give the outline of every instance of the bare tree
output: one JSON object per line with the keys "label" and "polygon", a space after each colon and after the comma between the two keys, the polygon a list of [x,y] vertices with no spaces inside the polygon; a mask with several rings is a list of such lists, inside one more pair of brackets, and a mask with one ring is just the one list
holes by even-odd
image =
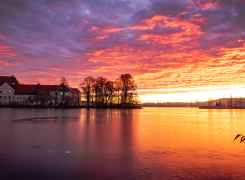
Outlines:
{"label": "bare tree", "polygon": [[95,82],[96,99],[97,105],[102,106],[104,105],[105,101],[105,87],[107,80],[106,78],[102,77],[98,77]]}
{"label": "bare tree", "polygon": [[122,89],[122,83],[120,79],[121,78],[117,78],[114,82],[114,91],[116,92],[115,95],[117,101],[116,102],[119,106],[120,103],[120,93]]}
{"label": "bare tree", "polygon": [[65,77],[62,77],[60,81],[61,82],[62,96],[62,105],[64,105],[65,93],[65,92],[69,87],[68,82]]}
{"label": "bare tree", "polygon": [[38,83],[36,86],[36,95],[33,96],[33,102],[35,102],[36,106],[40,104],[41,106],[45,106],[44,105],[48,100],[49,98],[47,92],[45,92],[42,88],[41,84]]}
{"label": "bare tree", "polygon": [[122,92],[121,96],[121,100],[123,104],[132,103],[134,98],[136,98],[137,95],[136,90],[137,85],[136,84],[132,76],[128,73],[124,74],[123,73],[120,77],[120,78],[122,85],[122,89],[121,87]]}
{"label": "bare tree", "polygon": [[105,98],[106,100],[105,102],[106,106],[109,101],[111,107],[113,100],[114,86],[113,82],[109,80],[107,80],[105,84]]}
{"label": "bare tree", "polygon": [[34,96],[34,100],[37,107],[38,104],[39,98],[39,96],[42,89],[41,86],[42,85],[38,82],[36,86],[36,91]]}
{"label": "bare tree", "polygon": [[91,95],[93,91],[93,85],[95,81],[95,80],[92,76],[88,76],[84,78],[84,80],[80,85],[80,86],[82,89],[82,93],[84,94],[87,101],[87,105],[89,108],[90,104],[90,101]]}
{"label": "bare tree", "polygon": [[40,90],[39,93],[39,100],[41,104],[41,106],[44,106],[46,102],[47,104],[49,97],[47,93],[48,92],[43,91],[45,90]]}
{"label": "bare tree", "polygon": [[74,92],[72,92],[70,98],[70,105],[77,106],[79,105],[79,94],[78,94]]}

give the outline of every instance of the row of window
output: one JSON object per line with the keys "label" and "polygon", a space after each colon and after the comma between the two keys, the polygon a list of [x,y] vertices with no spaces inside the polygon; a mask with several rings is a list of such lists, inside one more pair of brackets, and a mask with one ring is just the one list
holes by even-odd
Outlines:
{"label": "row of window", "polygon": [[[7,104],[4,100],[3,104]],[[36,102],[31,103],[35,105],[36,103]],[[2,103],[0,100],[0,105]],[[40,104],[40,102],[38,102],[39,106]],[[22,102],[23,105],[25,102]],[[30,104],[30,102],[27,103]],[[45,102],[45,104],[46,104],[46,103]]]}
{"label": "row of window", "polygon": [[[4,93],[7,93],[6,89],[5,91],[4,89]],[[0,90],[0,93],[2,93],[2,90]],[[9,93],[11,93],[11,90],[9,90]]]}
{"label": "row of window", "polygon": [[[7,96],[6,95],[2,97],[4,98],[5,100]],[[19,95],[18,97],[17,95],[17,99],[20,99]],[[1,94],[0,96],[0,100],[2,98]],[[11,98],[11,96],[8,96],[8,98]],[[22,98],[25,99],[25,97]],[[27,98],[30,99],[30,97]]]}
{"label": "row of window", "polygon": [[[54,92],[51,92],[50,95],[54,95]],[[63,92],[61,92],[60,95],[63,95]],[[56,95],[58,95],[57,91],[55,94]],[[68,93],[65,93],[65,95],[68,95]]]}
{"label": "row of window", "polygon": [[[7,96],[2,97],[5,99],[6,99]],[[9,100],[11,97],[12,96],[8,96]],[[0,96],[0,100],[2,98],[1,94]]]}
{"label": "row of window", "polygon": [[[3,93],[7,93],[7,92],[7,90],[4,90]],[[54,95],[53,91],[52,93],[51,91],[51,95]],[[63,95],[63,92],[61,92],[60,95]],[[8,91],[10,94],[11,92],[11,90]],[[56,95],[58,95],[57,91],[55,94]],[[0,93],[2,93],[2,90],[0,90]],[[65,95],[68,95],[68,93],[65,93]]]}
{"label": "row of window", "polygon": [[[6,99],[7,96],[5,95],[3,98]],[[17,99],[20,99],[19,95],[18,97],[17,95]],[[56,100],[59,98],[55,97],[55,99]],[[2,97],[0,94],[0,100]],[[8,96],[8,98],[11,98],[11,96]],[[22,97],[22,99],[25,99],[25,97]],[[52,97],[51,98],[52,101],[54,98]],[[62,100],[62,96],[60,99],[61,100]],[[30,97],[27,98],[30,99]]]}

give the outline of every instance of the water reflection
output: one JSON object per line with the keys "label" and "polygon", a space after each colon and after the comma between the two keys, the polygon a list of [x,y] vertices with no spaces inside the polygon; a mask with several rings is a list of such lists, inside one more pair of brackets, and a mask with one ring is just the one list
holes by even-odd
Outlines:
{"label": "water reflection", "polygon": [[244,132],[244,110],[200,110],[196,108],[150,108],[131,110],[103,109],[21,109],[0,108],[1,119],[0,124],[0,169],[4,169],[0,175],[6,179],[17,179],[21,177],[28,179],[141,179],[226,179],[230,176],[235,179],[242,179],[245,174],[245,168],[243,164],[244,153],[243,149],[245,144],[233,143],[234,135]]}

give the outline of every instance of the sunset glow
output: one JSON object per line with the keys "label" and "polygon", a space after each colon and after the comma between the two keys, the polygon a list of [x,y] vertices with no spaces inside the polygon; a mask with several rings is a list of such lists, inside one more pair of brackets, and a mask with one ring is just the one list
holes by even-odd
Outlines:
{"label": "sunset glow", "polygon": [[171,0],[109,1],[48,1],[32,0],[31,3],[27,1],[0,1],[0,75],[5,76],[15,75],[19,81],[29,85],[38,82],[42,84],[58,84],[61,77],[66,77],[70,86],[77,87],[83,80],[87,76],[97,77],[102,76],[114,81],[120,75],[124,73],[130,73],[134,78],[138,86],[138,92],[141,102],[174,102],[207,101],[210,96],[214,99],[225,97],[245,97],[245,27],[244,23],[245,13],[245,1],[239,0]]}

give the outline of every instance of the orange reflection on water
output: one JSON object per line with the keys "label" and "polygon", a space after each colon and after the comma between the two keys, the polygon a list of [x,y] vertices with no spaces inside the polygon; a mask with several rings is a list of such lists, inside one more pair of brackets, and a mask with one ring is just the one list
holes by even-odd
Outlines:
{"label": "orange reflection on water", "polygon": [[244,148],[245,144],[233,143],[233,140],[236,134],[244,132],[244,110],[200,110],[196,108],[145,108],[142,113],[137,118],[137,125],[135,145],[135,152],[138,153],[137,160],[149,168],[147,170],[159,176],[173,177],[178,179],[201,178],[211,179],[220,178],[229,179],[228,174],[235,178],[243,179],[245,167],[243,162],[244,160]]}
{"label": "orange reflection on water", "polygon": [[[4,168],[11,168],[11,173],[16,176],[37,178],[36,171],[40,172],[43,177],[55,177],[59,179],[161,179],[231,179],[241,179],[245,178],[244,151],[245,143],[232,142],[237,133],[243,133],[245,125],[244,120],[244,109],[219,109],[171,108],[117,109],[36,109],[28,110],[7,108],[6,110],[0,109],[3,118],[0,122],[1,137],[0,141],[1,149],[0,158],[7,160],[1,162],[0,166]],[[62,117],[57,122],[50,118],[45,121],[38,121],[34,123],[30,120],[37,117]],[[11,120],[28,118],[28,121],[13,121]],[[68,117],[75,120],[70,121]]]}

